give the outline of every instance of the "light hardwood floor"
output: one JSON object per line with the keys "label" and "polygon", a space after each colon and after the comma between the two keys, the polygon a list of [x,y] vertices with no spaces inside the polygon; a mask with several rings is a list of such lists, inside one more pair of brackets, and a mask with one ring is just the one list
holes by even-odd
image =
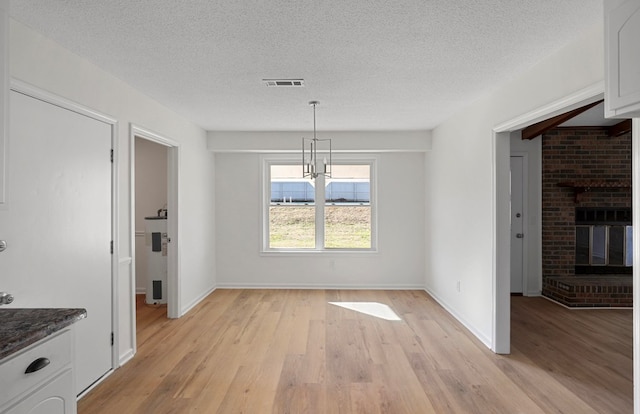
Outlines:
{"label": "light hardwood floor", "polygon": [[[166,309],[142,306],[138,313],[138,352],[133,360],[115,372],[79,402],[79,414],[123,413],[295,413],[484,413],[631,413],[633,409],[632,388],[632,314],[630,310],[569,311],[542,298],[512,297],[512,355],[495,355],[422,291],[260,290],[217,290],[180,320],[166,320]],[[328,302],[377,302],[389,305],[402,320],[389,321],[333,305]]]}

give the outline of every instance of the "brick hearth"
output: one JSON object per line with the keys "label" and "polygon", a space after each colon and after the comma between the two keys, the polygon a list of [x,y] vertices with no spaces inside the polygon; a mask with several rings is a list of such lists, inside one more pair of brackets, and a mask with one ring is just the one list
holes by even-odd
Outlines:
{"label": "brick hearth", "polygon": [[570,307],[633,307],[633,299],[632,276],[628,275],[617,276],[607,275],[599,277],[549,277],[545,279],[545,296]]}

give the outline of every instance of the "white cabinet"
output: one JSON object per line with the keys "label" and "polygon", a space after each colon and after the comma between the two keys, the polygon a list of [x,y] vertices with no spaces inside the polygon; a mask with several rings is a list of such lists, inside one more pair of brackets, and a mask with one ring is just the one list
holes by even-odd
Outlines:
{"label": "white cabinet", "polygon": [[52,379],[4,412],[2,414],[59,414],[76,413],[76,401],[73,392],[73,388],[72,371],[68,369]]}
{"label": "white cabinet", "polygon": [[605,0],[604,6],[605,22],[605,116],[612,118],[625,118],[640,117],[640,0]]}
{"label": "white cabinet", "polygon": [[50,336],[0,361],[0,414],[76,414],[76,399],[72,366],[73,335],[70,329],[66,329]]}
{"label": "white cabinet", "polygon": [[6,165],[7,157],[8,113],[9,77],[9,0],[0,0],[0,207],[6,202]]}

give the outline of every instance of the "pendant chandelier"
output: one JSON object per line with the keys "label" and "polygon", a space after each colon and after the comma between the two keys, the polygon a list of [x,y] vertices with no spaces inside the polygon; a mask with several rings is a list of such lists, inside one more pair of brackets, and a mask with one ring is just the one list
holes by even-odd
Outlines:
{"label": "pendant chandelier", "polygon": [[303,178],[309,178],[314,179],[321,175],[327,177],[331,177],[332,163],[331,139],[318,139],[316,133],[316,107],[320,101],[310,101],[309,105],[313,107],[313,139],[302,137],[302,151],[303,173]]}

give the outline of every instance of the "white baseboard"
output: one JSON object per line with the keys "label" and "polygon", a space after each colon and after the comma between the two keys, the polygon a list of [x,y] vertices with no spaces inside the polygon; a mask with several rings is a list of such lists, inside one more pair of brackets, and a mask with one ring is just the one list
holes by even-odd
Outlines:
{"label": "white baseboard", "polygon": [[119,360],[119,368],[128,362],[133,358],[135,354],[133,349],[129,349],[124,352],[124,353],[120,355]]}
{"label": "white baseboard", "polygon": [[114,371],[115,373],[115,369],[111,369],[96,381],[93,383],[87,388],[77,395],[77,399],[76,400],[78,401],[86,395],[92,390],[99,385],[110,376]]}
{"label": "white baseboard", "polygon": [[377,285],[334,284],[298,284],[250,283],[228,283],[224,282],[216,284],[218,289],[234,289],[310,289],[363,290],[424,290],[424,285],[387,285],[383,284]]}
{"label": "white baseboard", "polygon": [[217,287],[215,286],[214,286],[200,295],[192,301],[186,306],[182,308],[180,313],[180,317],[184,316],[187,313],[194,307],[199,304],[202,300],[215,291]]}
{"label": "white baseboard", "polygon": [[450,314],[468,330],[490,349],[493,349],[493,345],[492,340],[477,330],[460,315],[456,312],[443,300],[427,288],[423,289]]}

